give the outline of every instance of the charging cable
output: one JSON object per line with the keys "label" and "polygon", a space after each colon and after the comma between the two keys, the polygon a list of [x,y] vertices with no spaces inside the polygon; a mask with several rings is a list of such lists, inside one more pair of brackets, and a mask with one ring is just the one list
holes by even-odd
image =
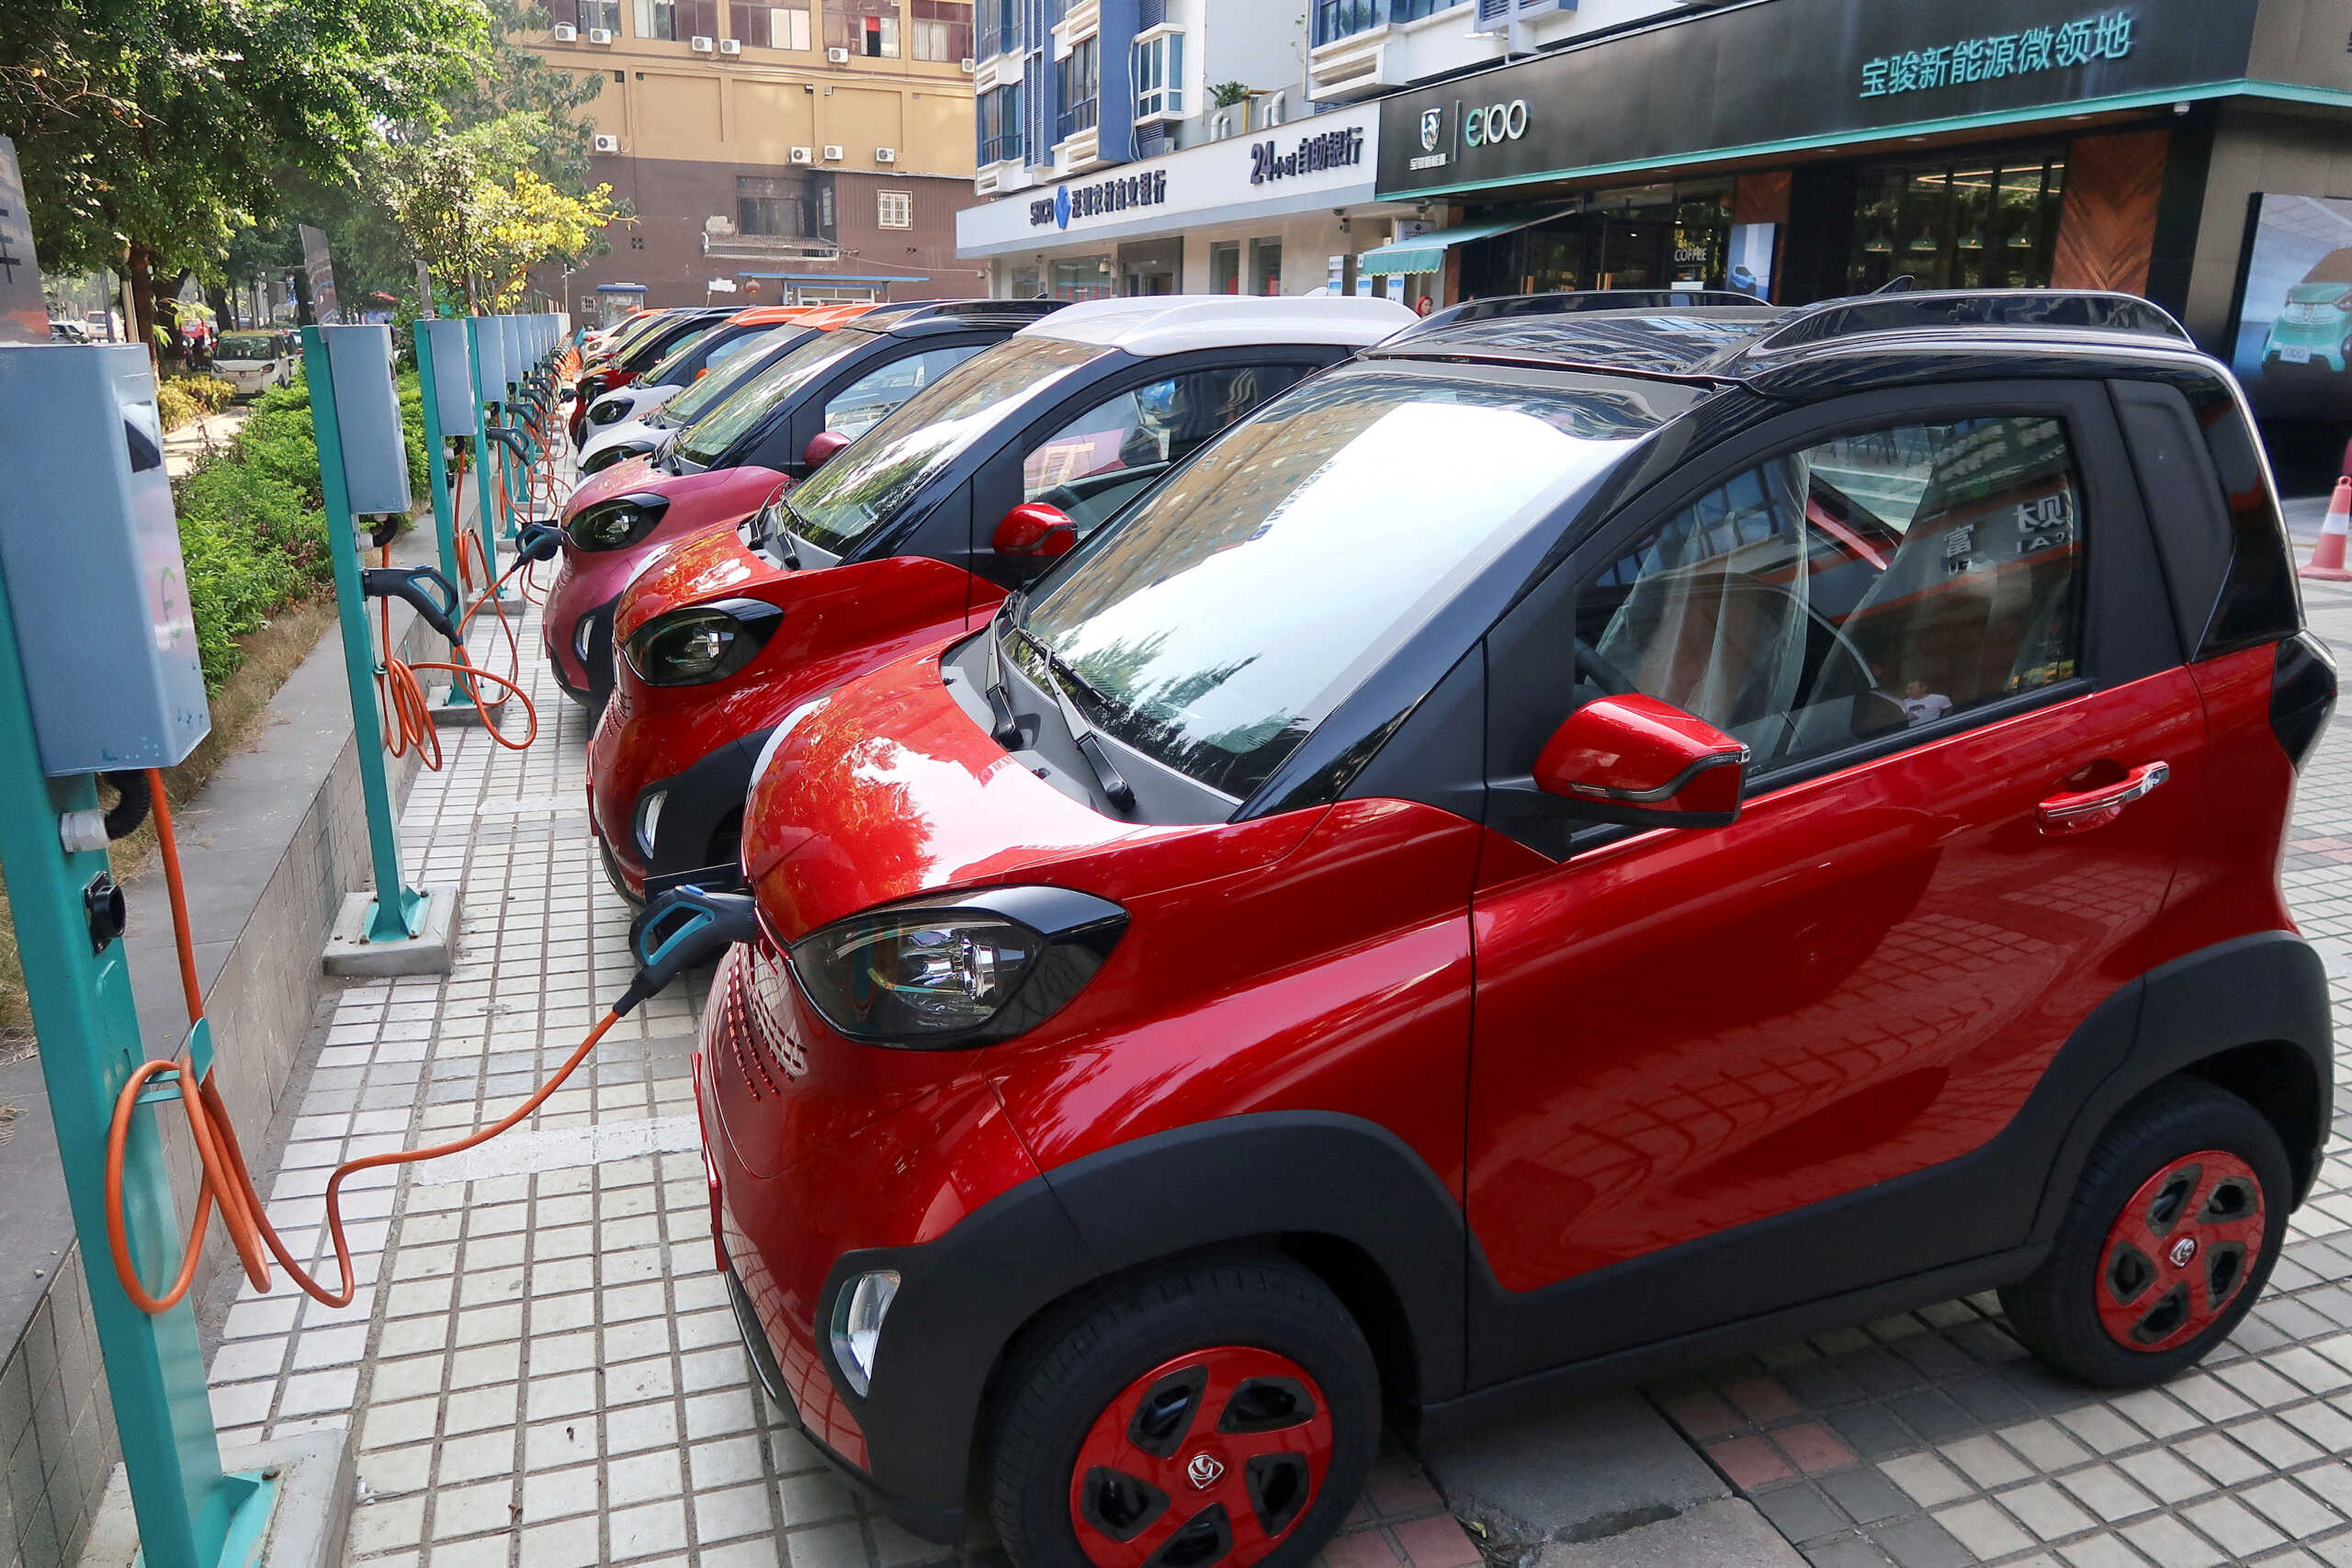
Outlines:
{"label": "charging cable", "polygon": [[[628,988],[549,1077],[529,1097],[489,1127],[447,1143],[368,1156],[340,1164],[330,1175],[323,1194],[325,1222],[335,1250],[340,1284],[330,1291],[294,1258],[268,1219],[209,1070],[197,1081],[191,1055],[147,1061],[134,1071],[119,1094],[108,1134],[104,1194],[109,1247],[117,1277],[131,1303],[152,1315],[168,1312],[185,1297],[193,1281],[211,1213],[218,1206],[245,1275],[257,1291],[267,1292],[274,1282],[263,1255],[266,1250],[301,1291],[331,1308],[350,1304],[357,1284],[339,1201],[345,1181],[360,1171],[444,1157],[470,1150],[522,1122],[559,1089],[616,1022],[686,969],[715,960],[729,943],[757,939],[756,906],[748,895],[713,894],[689,886],[669,890],[653,900],[632,925],[631,946],[640,967]],[[172,1284],[160,1295],[149,1292],[130,1255],[124,1208],[124,1157],[131,1122],[147,1085],[167,1075],[176,1083],[203,1172],[192,1226]],[[181,978],[191,1034],[205,1017],[175,836],[160,772],[146,773],[169,896]]]}

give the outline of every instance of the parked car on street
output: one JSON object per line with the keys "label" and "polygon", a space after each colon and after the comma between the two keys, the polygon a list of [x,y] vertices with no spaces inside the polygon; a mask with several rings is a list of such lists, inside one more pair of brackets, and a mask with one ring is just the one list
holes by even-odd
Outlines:
{"label": "parked car on street", "polygon": [[279,330],[249,330],[222,333],[213,352],[212,372],[229,381],[238,395],[254,396],[274,387],[289,385],[299,362],[300,347],[294,334]]}
{"label": "parked car on street", "polygon": [[616,609],[616,695],[590,743],[591,816],[608,873],[626,896],[638,897],[647,877],[718,867],[730,881],[750,769],[777,721],[827,687],[977,620],[1214,436],[1272,395],[1413,321],[1402,306],[1367,299],[1160,298],[1081,303],[1041,319],[912,399],[763,513],[756,547],[729,530],[707,531],[646,567]]}
{"label": "parked car on street", "polygon": [[[2226,370],[2144,300],[2041,291],[1890,296],[1806,308],[1496,315],[1373,348],[1251,412],[995,614],[805,701],[757,761],[740,849],[761,933],[719,964],[694,1068],[723,1266],[759,1373],[816,1445],[918,1535],[956,1541],[975,1502],[1019,1568],[1306,1564],[1356,1502],[1386,1416],[1424,1431],[1981,1291],[1999,1290],[2010,1329],[2052,1368],[2096,1385],[2155,1384],[2229,1337],[2263,1288],[2331,1130],[2333,1047],[2326,972],[2290,919],[2278,880],[2294,780],[2335,705],[2335,667],[2302,626],[2286,532],[2245,402]],[[793,492],[795,549],[826,551],[865,490]],[[738,657],[715,635],[630,644],[638,660]]]}
{"label": "parked car on street", "polygon": [[585,440],[587,411],[603,393],[631,384],[677,349],[697,340],[732,312],[721,309],[684,308],[662,312],[625,332],[582,370],[574,384],[574,398],[567,418],[568,434],[575,449]]}
{"label": "parked car on street", "polygon": [[542,619],[544,647],[559,685],[573,701],[599,709],[612,687],[611,613],[622,589],[652,556],[703,530],[734,528],[888,412],[961,362],[1058,307],[1055,302],[977,300],[845,308],[809,318],[820,335],[797,341],[684,424],[645,441],[660,450],[638,452],[589,476],[571,491],[560,515],[566,537]]}
{"label": "parked car on street", "polygon": [[740,356],[771,341],[776,328],[799,321],[817,313],[817,307],[762,307],[738,312],[706,333],[681,344],[637,379],[597,396],[586,411],[577,458],[582,473],[594,472],[616,459],[626,442],[612,440],[612,432],[649,417],[681,392],[740,361]]}

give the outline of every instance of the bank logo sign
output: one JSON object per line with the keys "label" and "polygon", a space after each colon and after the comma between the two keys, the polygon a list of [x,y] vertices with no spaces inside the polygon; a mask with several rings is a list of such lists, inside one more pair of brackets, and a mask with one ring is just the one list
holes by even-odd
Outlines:
{"label": "bank logo sign", "polygon": [[1165,205],[1167,198],[1167,175],[1165,169],[1116,176],[1081,186],[1057,186],[1052,197],[1034,199],[1028,207],[1032,228],[1051,224],[1066,230],[1072,220]]}
{"label": "bank logo sign", "polygon": [[1432,107],[1422,111],[1419,124],[1419,137],[1423,152],[1433,152],[1438,149],[1442,131],[1443,111],[1442,107]]}
{"label": "bank logo sign", "polygon": [[1904,51],[1867,61],[1862,64],[1860,96],[1866,99],[2071,68],[2103,60],[2122,61],[2134,45],[2134,14],[2128,7],[2052,27],[2036,27],[2018,32],[1978,37],[1923,50]]}

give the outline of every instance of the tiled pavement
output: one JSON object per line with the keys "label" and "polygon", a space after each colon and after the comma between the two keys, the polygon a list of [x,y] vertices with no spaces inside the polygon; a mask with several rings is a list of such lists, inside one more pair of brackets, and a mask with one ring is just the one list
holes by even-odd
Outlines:
{"label": "tiled pavement", "polygon": [[[2340,1142],[2325,1164],[2312,1201],[2296,1215],[2267,1294],[2219,1354],[2164,1388],[2107,1397],[2045,1372],[2006,1331],[1992,1294],[1840,1331],[1659,1384],[1649,1393],[1727,1478],[1819,1568],[1952,1568],[1978,1562],[2015,1568],[2206,1568],[2234,1562],[2292,1568],[2352,1564],[2352,1156]],[[2339,1017],[2352,998],[2352,718],[2339,718],[2301,782],[2284,876],[2301,926],[2327,951]],[[2305,583],[2311,624],[2340,649],[2352,651],[2352,587]],[[2337,1132],[2352,1131],[2352,1102],[2338,1095]],[[2339,1051],[2339,1082],[2352,1075],[2352,1057]]]}
{"label": "tiled pavement", "polygon": [[[754,1384],[713,1260],[688,1067],[701,997],[684,984],[633,1012],[528,1123],[466,1156],[368,1173],[346,1184],[345,1212],[363,1287],[348,1308],[324,1309],[280,1283],[266,1297],[241,1284],[209,1372],[223,1441],[286,1436],[333,1424],[353,1433],[363,1500],[354,1511],[346,1561],[365,1568],[580,1568],[599,1563],[746,1568],[895,1568],[946,1555],[890,1525],[838,1482]],[[294,1250],[334,1283],[320,1194],[334,1164],[368,1153],[447,1140],[496,1119],[554,1068],[628,982],[627,908],[601,876],[583,812],[584,720],[534,660],[526,671],[543,734],[527,753],[496,750],[478,729],[445,730],[446,771],[419,776],[402,812],[403,853],[413,879],[463,882],[458,961],[451,976],[356,985],[340,993],[279,1163],[269,1210]],[[1392,1451],[1328,1558],[1330,1568],[1468,1568],[1479,1554],[1410,1459]]]}

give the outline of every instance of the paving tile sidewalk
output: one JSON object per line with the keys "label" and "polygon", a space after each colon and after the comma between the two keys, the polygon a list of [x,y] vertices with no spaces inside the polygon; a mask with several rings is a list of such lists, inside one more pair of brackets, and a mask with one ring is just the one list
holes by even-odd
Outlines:
{"label": "paving tile sidewalk", "polygon": [[[209,1370],[213,1406],[228,1442],[341,1426],[353,1434],[364,1501],[354,1510],[347,1561],[363,1568],[580,1568],[601,1563],[747,1568],[898,1568],[950,1555],[898,1529],[842,1484],[756,1388],[714,1264],[688,1066],[702,998],[684,983],[623,1020],[575,1077],[521,1127],[469,1154],[347,1182],[344,1209],[362,1284],[350,1306],[329,1310],[280,1285],[266,1297],[241,1284]],[[360,1155],[448,1140],[500,1118],[550,1073],[628,981],[628,909],[598,870],[584,810],[585,719],[531,658],[525,672],[543,733],[527,753],[503,750],[474,728],[445,730],[446,770],[419,776],[401,814],[402,852],[412,878],[463,884],[458,964],[450,976],[357,984],[339,993],[269,1192],[273,1220],[330,1284],[335,1277],[320,1198],[333,1166]],[[1391,1451],[1328,1558],[1330,1568],[1469,1568],[1480,1554],[1408,1456]],[[475,659],[503,671],[488,628],[479,629]],[[539,647],[534,610],[520,645]]]}
{"label": "paving tile sidewalk", "polygon": [[[1663,1410],[1817,1568],[1955,1568],[1978,1562],[2017,1568],[2211,1568],[2222,1563],[2352,1564],[2352,1160],[2340,1140],[2326,1160],[2312,1200],[2296,1216],[2268,1292],[2230,1341],[2200,1368],[2158,1389],[2109,1397],[2046,1372],[2008,1334],[1991,1294],[1828,1334],[1657,1384],[1648,1391]],[[2284,876],[2298,921],[2327,955],[2339,1020],[2352,1000],[2352,722],[2331,728],[2300,784]],[[2304,584],[2312,628],[2352,653],[2352,589]],[[2336,1133],[2352,1130],[2352,1104],[2338,1093]],[[2339,1040],[2339,1082],[2352,1081],[2352,1060]]]}

